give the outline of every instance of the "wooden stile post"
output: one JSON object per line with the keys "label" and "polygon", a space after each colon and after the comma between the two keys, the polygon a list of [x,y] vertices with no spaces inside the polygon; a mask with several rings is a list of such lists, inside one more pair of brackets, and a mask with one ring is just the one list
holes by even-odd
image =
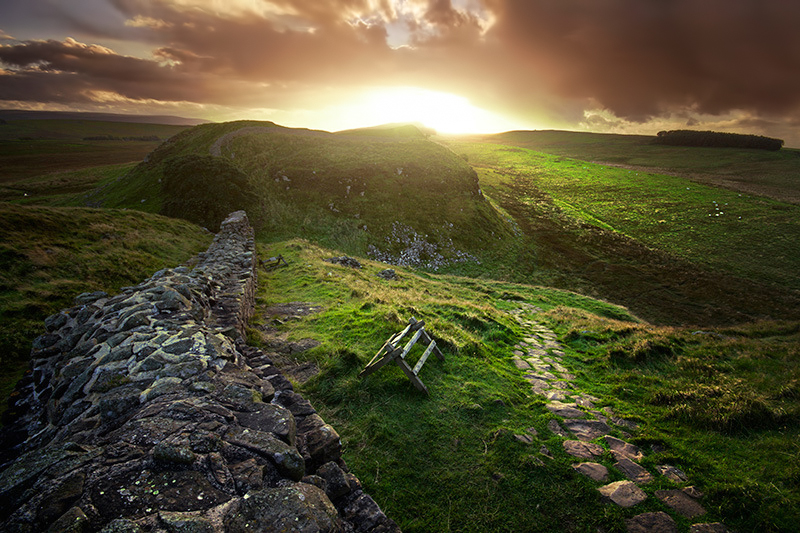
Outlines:
{"label": "wooden stile post", "polygon": [[[417,376],[431,353],[435,354],[440,360],[444,361],[444,356],[438,348],[436,343],[424,329],[424,321],[418,321],[412,316],[406,328],[390,337],[360,373],[358,377],[364,377],[378,370],[392,361],[396,362],[417,389],[428,395],[428,389]],[[412,370],[405,358],[416,342],[421,341],[427,347]],[[410,332],[414,333],[411,339],[401,348],[399,343]]]}

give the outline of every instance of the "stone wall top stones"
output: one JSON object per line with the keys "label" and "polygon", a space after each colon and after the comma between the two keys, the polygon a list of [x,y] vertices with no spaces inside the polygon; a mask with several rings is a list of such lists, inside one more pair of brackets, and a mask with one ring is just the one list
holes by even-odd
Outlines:
{"label": "stone wall top stones", "polygon": [[253,312],[256,277],[253,231],[244,212],[235,212],[225,221],[209,249],[200,255],[195,269],[180,267],[157,272],[149,279],[114,296],[100,292],[80,295],[73,306],[46,319],[46,333],[33,342],[31,370],[13,394],[0,436],[3,463],[0,467],[0,529],[7,531],[98,531],[109,532],[162,531],[293,531],[394,532],[400,530],[363,490],[342,459],[339,436],[297,392],[263,352],[244,343],[244,326]]}

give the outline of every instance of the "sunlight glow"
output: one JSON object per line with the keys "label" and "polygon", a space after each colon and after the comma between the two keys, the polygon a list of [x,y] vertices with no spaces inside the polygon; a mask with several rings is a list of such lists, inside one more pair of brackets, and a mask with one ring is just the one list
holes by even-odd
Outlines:
{"label": "sunlight glow", "polygon": [[521,125],[498,115],[472,105],[466,98],[452,94],[410,87],[396,87],[372,90],[357,105],[347,106],[350,119],[363,125],[373,125],[403,122],[419,122],[441,133],[493,133],[517,128]]}

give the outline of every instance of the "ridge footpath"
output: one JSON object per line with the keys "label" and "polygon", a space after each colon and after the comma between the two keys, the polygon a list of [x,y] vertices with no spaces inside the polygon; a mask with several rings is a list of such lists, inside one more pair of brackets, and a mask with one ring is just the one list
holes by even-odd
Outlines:
{"label": "ridge footpath", "polygon": [[243,210],[229,215],[208,250],[199,255],[196,268],[179,267],[156,272],[151,278],[112,297],[104,292],[79,294],[74,306],[45,319],[46,333],[33,342],[31,369],[12,395],[0,435],[0,502],[0,527],[3,531],[202,532],[281,531],[326,532],[400,532],[396,524],[386,517],[342,460],[339,436],[294,389],[265,353],[244,343],[244,328],[255,307],[256,261],[252,229]]}
{"label": "ridge footpath", "polygon": [[[640,448],[626,441],[637,428],[635,422],[616,416],[611,406],[597,407],[603,400],[580,391],[575,382],[576,376],[562,364],[563,348],[553,332],[531,318],[541,310],[531,304],[523,304],[515,313],[520,324],[527,329],[528,335],[514,347],[512,362],[531,386],[531,394],[542,396],[548,400],[546,407],[554,416],[547,429],[565,439],[562,443],[565,452],[577,459],[572,468],[599,484],[597,489],[608,503],[625,508],[632,508],[647,500],[648,496],[640,487],[651,483],[657,478],[640,464],[645,455]],[[667,479],[678,488],[653,491],[665,508],[689,520],[701,517],[707,513],[699,502],[703,494],[690,484],[687,475],[674,465],[662,464],[656,466],[657,475]],[[663,510],[638,514],[625,521],[628,533],[678,533],[678,527],[674,519]],[[689,533],[724,533],[729,531],[723,523],[692,523]],[[515,435],[516,439],[525,444],[534,445],[537,430],[531,427],[526,433]],[[626,479],[609,483],[609,468],[602,463],[613,463],[612,467]],[[552,455],[546,446],[542,444],[539,455],[552,460]],[[612,436],[612,432],[618,433],[623,439]]]}

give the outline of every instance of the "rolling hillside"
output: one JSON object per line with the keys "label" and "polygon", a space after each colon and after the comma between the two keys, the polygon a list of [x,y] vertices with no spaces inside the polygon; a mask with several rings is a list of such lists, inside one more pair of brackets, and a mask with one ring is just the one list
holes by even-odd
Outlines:
{"label": "rolling hillside", "polygon": [[[184,218],[212,227],[215,220],[202,218],[213,208],[221,212],[245,207],[267,239],[294,237],[314,238],[350,253],[366,254],[391,262],[435,269],[458,263],[477,263],[516,249],[513,226],[500,215],[480,191],[477,174],[465,161],[446,148],[429,140],[414,126],[343,132],[336,134],[318,131],[284,128],[268,122],[239,122],[198,126],[169,139],[127,175],[108,182],[86,200],[96,206],[133,208],[153,212],[169,213],[171,209],[185,209]],[[178,173],[177,168],[197,168],[185,174],[192,184],[185,194],[195,194],[212,201],[176,207],[177,197],[169,194],[170,185],[162,181],[168,168]],[[241,181],[235,188],[242,190],[240,202],[232,199],[239,194],[220,194],[232,181]],[[229,177],[228,181],[217,179],[222,173]]]}
{"label": "rolling hillside", "polygon": [[739,192],[758,195],[796,204],[800,203],[800,149],[784,148],[779,151],[770,151],[746,149],[666,146],[655,144],[655,136],[603,134],[583,132],[553,131],[516,131],[486,136],[476,136],[471,140],[518,147],[548,154],[635,170],[653,172],[687,178],[698,183],[731,189]]}
{"label": "rolling hillside", "polygon": [[[791,531],[798,519],[800,476],[797,448],[800,388],[797,264],[800,215],[790,201],[709,183],[684,174],[721,165],[715,154],[724,154],[731,170],[749,161],[769,179],[779,179],[781,165],[790,165],[792,153],[758,163],[749,152],[651,152],[642,139],[563,132],[515,132],[488,142],[429,139],[414,126],[400,125],[335,133],[285,128],[264,121],[201,125],[179,132],[134,166],[102,164],[55,174],[43,172],[5,184],[0,205],[2,278],[3,385],[6,391],[20,375],[26,350],[46,316],[84,290],[116,290],[165,266],[181,263],[206,246],[211,236],[196,224],[157,215],[168,212],[212,227],[218,213],[245,206],[257,226],[260,258],[281,254],[289,265],[259,274],[258,309],[247,340],[279,353],[278,347],[315,347],[276,355],[300,389],[341,434],[348,464],[391,517],[407,531],[624,531],[625,521],[643,512],[667,512],[684,533],[695,523],[722,520],[731,530]],[[612,435],[641,449],[641,465],[655,480],[640,483],[648,500],[628,510],[607,503],[598,490],[600,484],[576,472],[565,439],[559,394],[593,420],[612,415]],[[420,396],[394,364],[363,380],[357,374],[389,335],[401,328],[411,315],[424,320],[445,354],[445,361],[430,359],[421,375],[432,395]],[[689,519],[659,500],[659,493],[692,486],[701,491],[705,515]],[[596,438],[597,462],[609,471],[608,483],[627,479],[606,439]],[[345,253],[360,261],[362,269],[333,264],[328,259]],[[681,482],[660,474],[665,463],[679,468],[689,479]],[[545,379],[560,387],[551,398],[530,386]],[[518,359],[541,351],[545,357],[526,370]],[[42,207],[55,204],[96,205],[103,209]],[[395,267],[398,279],[384,280],[376,273]],[[742,171],[737,178],[758,184],[759,175]]]}

